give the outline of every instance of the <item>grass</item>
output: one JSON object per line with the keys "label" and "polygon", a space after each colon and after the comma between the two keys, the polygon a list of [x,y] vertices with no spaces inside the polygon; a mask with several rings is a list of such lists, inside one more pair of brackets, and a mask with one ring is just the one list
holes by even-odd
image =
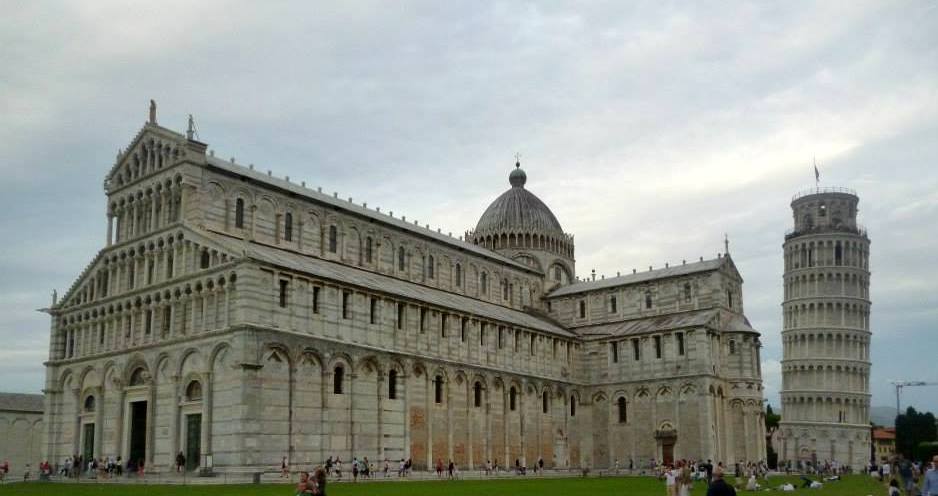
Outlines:
{"label": "grass", "polygon": [[[662,496],[666,494],[663,482],[649,477],[579,478],[549,479],[525,478],[503,480],[441,481],[412,481],[350,484],[346,483],[329,485],[328,492],[329,496],[386,495],[427,496],[540,496],[557,494],[567,496],[619,495],[638,496]],[[241,485],[197,485],[193,486],[167,485],[26,483],[0,485],[0,495],[39,495],[66,494],[70,496],[103,496],[118,495],[163,496],[294,495],[294,486],[285,484]],[[840,481],[825,484],[821,489],[798,489],[793,493],[776,491],[753,493],[760,494],[830,496],[879,496],[887,494],[884,485],[866,476],[849,476]],[[798,486],[798,477],[770,477],[768,484],[775,488],[787,480]],[[703,483],[695,483],[692,496],[703,496],[706,492]]]}

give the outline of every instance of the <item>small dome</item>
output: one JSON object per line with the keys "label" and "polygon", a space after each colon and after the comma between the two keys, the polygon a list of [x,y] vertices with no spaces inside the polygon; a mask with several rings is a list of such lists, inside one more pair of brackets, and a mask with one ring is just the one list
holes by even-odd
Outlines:
{"label": "small dome", "polygon": [[526,174],[523,169],[520,168],[520,162],[518,162],[515,169],[510,173],[509,177],[509,181],[512,187],[518,187],[523,188],[526,182]]}
{"label": "small dome", "polygon": [[535,195],[524,188],[527,179],[524,170],[520,168],[520,164],[516,164],[516,168],[509,174],[509,181],[512,187],[497,198],[483,213],[475,229],[475,234],[522,232],[537,232],[553,235],[560,239],[563,239],[563,230],[555,216],[545,204]]}

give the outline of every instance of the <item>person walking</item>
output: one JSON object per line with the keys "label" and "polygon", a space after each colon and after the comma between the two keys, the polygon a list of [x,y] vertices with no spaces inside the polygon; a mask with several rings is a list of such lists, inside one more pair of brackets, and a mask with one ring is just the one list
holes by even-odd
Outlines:
{"label": "person walking", "polygon": [[665,471],[666,491],[667,496],[677,496],[676,483],[676,474],[674,469],[672,466],[668,466]]}
{"label": "person walking", "polygon": [[938,455],[935,455],[932,459],[931,467],[924,473],[924,484],[922,490],[922,496],[938,496]]}
{"label": "person walking", "polygon": [[706,496],[737,496],[734,488],[724,480],[724,469],[719,465],[712,473],[712,482],[709,484]]}
{"label": "person walking", "polygon": [[289,473],[287,461],[287,457],[283,455],[281,462],[281,478],[285,478],[289,477]]}
{"label": "person walking", "polygon": [[185,464],[185,457],[182,451],[179,451],[177,455],[175,460],[176,464],[176,473],[181,472],[184,470]]}

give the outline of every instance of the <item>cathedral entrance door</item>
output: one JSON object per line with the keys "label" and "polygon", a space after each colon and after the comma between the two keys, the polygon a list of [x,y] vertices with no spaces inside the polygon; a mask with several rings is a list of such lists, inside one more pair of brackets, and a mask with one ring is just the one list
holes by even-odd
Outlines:
{"label": "cathedral entrance door", "polygon": [[190,471],[198,467],[200,463],[201,439],[201,432],[202,414],[191,414],[186,416],[186,465],[185,470]]}
{"label": "cathedral entrance door", "polygon": [[146,455],[147,429],[147,401],[136,401],[130,403],[130,408],[131,412],[130,419],[130,445],[128,461],[132,461],[137,464],[142,460],[144,460]]}
{"label": "cathedral entrance door", "polygon": [[665,423],[654,433],[658,443],[658,451],[661,461],[666,465],[674,463],[674,448],[676,444],[677,436],[676,430],[669,424]]}
{"label": "cathedral entrance door", "polygon": [[675,441],[673,437],[669,439],[663,439],[661,444],[662,448],[662,453],[663,463],[666,465],[672,465],[674,461],[674,447]]}
{"label": "cathedral entrance door", "polygon": [[82,454],[83,460],[91,460],[94,456],[94,447],[95,425],[94,423],[88,423],[83,425],[83,433],[82,440],[83,438]]}

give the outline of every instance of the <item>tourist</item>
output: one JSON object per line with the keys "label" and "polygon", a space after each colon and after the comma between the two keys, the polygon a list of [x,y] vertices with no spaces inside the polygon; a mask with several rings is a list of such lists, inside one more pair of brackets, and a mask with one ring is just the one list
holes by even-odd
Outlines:
{"label": "tourist", "polygon": [[746,491],[757,491],[760,487],[757,482],[755,473],[752,473],[749,477],[746,487]]}
{"label": "tourist", "polygon": [[678,496],[689,496],[692,483],[689,470],[684,461],[682,460],[678,462],[679,471],[676,480]]}
{"label": "tourist", "polygon": [[713,469],[712,461],[709,458],[706,463],[703,467],[706,474],[706,478],[708,486],[712,481]]}
{"label": "tourist", "polygon": [[666,491],[667,496],[677,496],[676,483],[676,475],[675,471],[673,467],[669,465],[665,471]]}
{"label": "tourist", "polygon": [[709,496],[736,496],[736,491],[731,485],[727,484],[723,478],[724,472],[723,467],[718,465],[718,467],[712,471],[712,482],[709,483],[708,489],[706,495]]}
{"label": "tourist", "polygon": [[436,466],[436,470],[437,476],[440,480],[442,478],[443,470],[443,463],[441,459],[438,459]]}
{"label": "tourist", "polygon": [[353,482],[357,482],[357,480],[359,472],[359,461],[358,463],[357,457],[353,457],[352,466],[352,468]]}
{"label": "tourist", "polygon": [[400,478],[404,477],[405,473],[406,463],[405,465],[405,460],[401,457],[398,472],[399,479]]}
{"label": "tourist", "polygon": [[934,455],[930,468],[925,472],[924,477],[925,481],[922,490],[922,496],[938,496],[938,455]]}
{"label": "tourist", "polygon": [[313,488],[310,482],[309,477],[309,473],[305,471],[301,471],[299,475],[299,481],[297,484],[295,495],[298,496],[309,494],[313,494]]}
{"label": "tourist", "polygon": [[342,464],[341,460],[337,457],[335,461],[334,467],[337,480],[342,478]]}
{"label": "tourist", "polygon": [[899,483],[897,479],[894,478],[890,480],[888,488],[888,496],[900,496],[901,492],[899,488]]}
{"label": "tourist", "polygon": [[320,496],[326,496],[326,475],[325,471],[321,468],[317,468],[314,472],[313,479],[313,494]]}
{"label": "tourist", "polygon": [[176,464],[176,472],[182,472],[185,466],[185,457],[182,451],[179,451],[177,455],[175,460]]}
{"label": "tourist", "polygon": [[[539,458],[538,463],[538,468],[539,472],[543,475],[543,473],[544,463],[543,458]],[[618,467],[617,465],[617,469],[618,471]]]}
{"label": "tourist", "polygon": [[281,478],[285,478],[289,477],[289,473],[287,461],[287,457],[283,455],[281,462]]}
{"label": "tourist", "polygon": [[388,478],[389,476],[389,461],[386,457],[384,460],[384,465],[383,470],[384,474],[384,478]]}
{"label": "tourist", "polygon": [[122,458],[119,454],[116,459],[115,466],[116,475],[118,476],[122,476],[123,474],[124,467],[123,466]]}
{"label": "tourist", "polygon": [[898,466],[898,472],[904,484],[905,491],[910,495],[914,486],[914,476],[913,472],[914,468],[910,461],[904,458],[900,459]]}

